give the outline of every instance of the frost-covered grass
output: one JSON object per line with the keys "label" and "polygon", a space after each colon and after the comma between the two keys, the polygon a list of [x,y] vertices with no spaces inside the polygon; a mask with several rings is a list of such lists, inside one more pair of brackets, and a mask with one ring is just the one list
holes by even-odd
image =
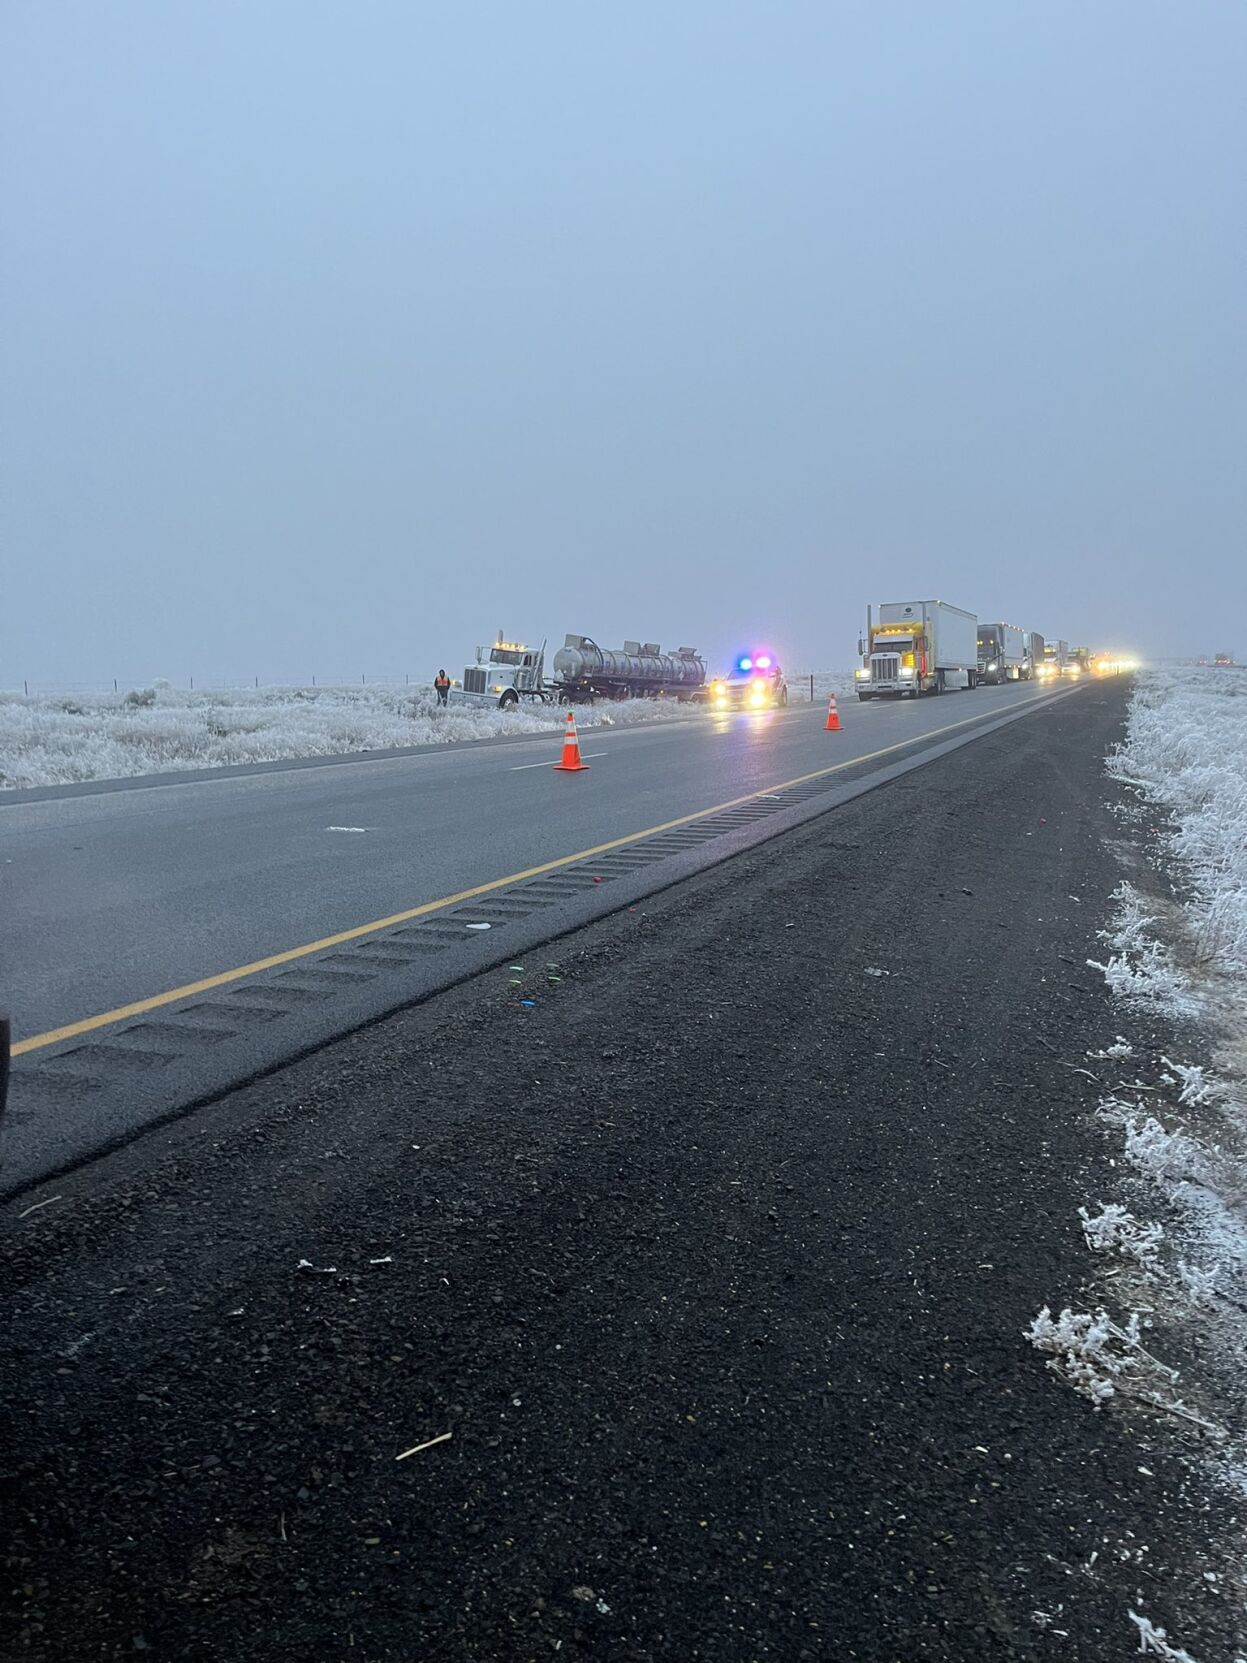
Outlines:
{"label": "frost-covered grass", "polygon": [[[1180,1426],[1187,1458],[1199,1442],[1212,1488],[1231,1498],[1247,1490],[1247,1437],[1240,1412],[1247,1365],[1247,1094],[1244,1089],[1247,946],[1247,676],[1190,668],[1141,675],[1128,711],[1126,738],[1107,766],[1133,803],[1113,805],[1126,833],[1138,833],[1133,876],[1113,892],[1105,960],[1090,960],[1120,1003],[1122,1032],[1086,1055],[1104,1089],[1097,1112],[1114,1151],[1118,1194],[1077,1209],[1083,1239],[1101,1262],[1101,1299],[1089,1310],[1044,1308],[1026,1333],[1055,1373],[1099,1409],[1126,1398],[1143,1403]],[[1194,1663],[1149,1617],[1130,1609],[1141,1652],[1177,1663]],[[1241,1588],[1245,1571],[1231,1512],[1206,1545]],[[1188,1047],[1210,1053],[1206,1060],[1185,1060]]]}
{"label": "frost-covered grass", "polygon": [[[431,688],[381,687],[295,687],[189,692],[160,683],[125,693],[41,695],[0,694],[0,789],[11,789],[456,742],[521,733],[558,733],[567,713],[554,704],[505,711],[455,703],[439,709]],[[576,706],[578,729],[700,716],[700,709],[671,700],[639,700]],[[852,688],[852,673],[828,672],[814,676],[816,701]],[[792,686],[794,702],[809,701],[809,675]]]}
{"label": "frost-covered grass", "polygon": [[1201,960],[1226,971],[1247,972],[1247,673],[1206,669],[1158,670],[1141,675],[1129,712],[1126,742],[1108,763],[1110,774],[1135,788],[1157,816],[1163,851],[1189,881],[1188,923]]}
{"label": "frost-covered grass", "polygon": [[[431,691],[374,688],[285,688],[223,692],[182,692],[160,684],[125,694],[89,696],[0,697],[0,785],[15,788],[357,752],[488,737],[503,733],[550,731],[558,726],[561,713],[552,708],[536,713],[451,708],[439,711]],[[597,712],[586,712],[586,728]]]}

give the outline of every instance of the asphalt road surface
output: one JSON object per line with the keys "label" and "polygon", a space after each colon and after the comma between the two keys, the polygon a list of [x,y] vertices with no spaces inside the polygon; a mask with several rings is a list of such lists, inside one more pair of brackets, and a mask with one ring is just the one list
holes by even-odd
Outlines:
{"label": "asphalt road surface", "polygon": [[0,1156],[0,1194],[12,1193],[317,1046],[719,861],[909,767],[938,764],[941,755],[1004,722],[1030,721],[1079,692],[1010,687],[914,705],[850,705],[842,732],[826,734],[821,710],[711,716],[594,736],[588,775],[553,772],[554,736],[369,761],[255,771],[239,776],[0,800],[0,870],[6,919],[1,977],[15,1018],[16,1066]]}
{"label": "asphalt road surface", "polygon": [[1083,966],[1117,880],[1101,760],[1121,729],[1122,691],[1103,687],[1060,702],[655,898],[362,1031],[6,1206],[0,1248],[12,1317],[0,1368],[5,1496],[0,1656],[46,1660],[546,1660],[811,1660],[1126,1659],[1138,1644],[1128,1607],[1169,1626],[1200,1659],[1227,1656],[1201,1554],[1210,1523],[1172,1431],[1116,1404],[1098,1413],[1053,1378],[1021,1334],[1042,1303],[1076,1297],[1088,1270],[1075,1209],[1112,1180],[1090,1111],[1098,1088],[1072,1067],[1113,1037],[1117,1013]]}
{"label": "asphalt road surface", "polygon": [[0,865],[5,923],[1,976],[19,1038],[36,1035],[273,954],[737,797],[791,777],[1042,697],[1040,686],[1017,685],[916,702],[843,703],[844,731],[834,739],[822,731],[826,711],[806,705],[765,714],[697,715],[686,722],[585,733],[591,773],[571,777],[550,771],[560,752],[557,737],[456,746],[378,762],[360,761],[158,785],[22,800],[22,794],[0,795]]}

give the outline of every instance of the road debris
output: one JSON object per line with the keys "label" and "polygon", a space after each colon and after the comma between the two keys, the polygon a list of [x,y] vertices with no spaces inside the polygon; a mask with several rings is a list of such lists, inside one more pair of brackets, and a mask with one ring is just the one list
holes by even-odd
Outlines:
{"label": "road debris", "polygon": [[19,1220],[24,1219],[33,1213],[62,1199],[64,1197],[59,1194],[35,1203],[24,1209],[18,1216]]}
{"label": "road debris", "polygon": [[453,1431],[448,1431],[435,1437],[408,1449],[396,1456],[396,1461],[402,1461],[429,1448],[452,1439]]}

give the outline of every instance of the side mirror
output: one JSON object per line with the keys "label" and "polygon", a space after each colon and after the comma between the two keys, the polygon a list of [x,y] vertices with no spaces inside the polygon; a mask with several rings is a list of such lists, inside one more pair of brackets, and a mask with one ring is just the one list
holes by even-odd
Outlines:
{"label": "side mirror", "polygon": [[859,637],[857,645],[857,651],[859,656],[864,656],[866,651],[866,645],[863,639]]}

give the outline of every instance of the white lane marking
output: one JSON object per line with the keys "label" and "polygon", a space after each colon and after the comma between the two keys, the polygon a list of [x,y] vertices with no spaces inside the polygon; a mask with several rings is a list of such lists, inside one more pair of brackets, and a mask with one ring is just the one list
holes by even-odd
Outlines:
{"label": "white lane marking", "polygon": [[[531,768],[550,767],[556,767],[557,763],[539,762],[510,768],[509,771],[524,771]],[[582,761],[591,758],[598,758],[608,753],[582,753]]]}
{"label": "white lane marking", "polygon": [[341,833],[363,833],[369,828],[357,826],[346,826],[332,825],[326,828],[328,832]]}

